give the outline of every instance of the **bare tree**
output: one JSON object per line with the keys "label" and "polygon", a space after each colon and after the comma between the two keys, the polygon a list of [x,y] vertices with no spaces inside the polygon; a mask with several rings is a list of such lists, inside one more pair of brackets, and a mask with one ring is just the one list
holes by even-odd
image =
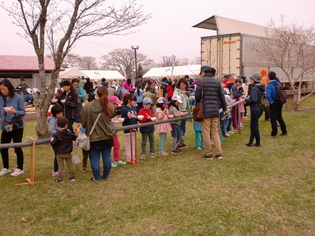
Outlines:
{"label": "bare tree", "polygon": [[63,61],[62,67],[65,68],[78,67],[79,63],[81,57],[79,55],[71,53],[68,53],[65,57]]}
{"label": "bare tree", "polygon": [[284,73],[287,79],[290,83],[293,96],[293,110],[297,110],[302,102],[309,97],[315,92],[315,89],[306,96],[302,97],[302,82],[306,80],[308,76],[314,76],[315,62],[315,54],[314,56],[315,48],[314,46],[315,42],[315,28],[312,26],[307,28],[302,26],[297,23],[286,24],[283,17],[281,17],[279,27],[272,19],[268,25],[272,30],[266,31],[267,37],[261,39],[259,43],[253,45],[253,49],[261,60],[268,62],[270,66],[275,66],[280,68]]}
{"label": "bare tree", "polygon": [[[102,56],[102,59],[105,60],[102,67],[103,69],[112,70],[116,70],[120,72],[121,74],[127,76],[125,77],[134,78],[135,76],[135,58],[134,51],[131,49],[115,49],[115,50],[111,52],[107,55]],[[149,59],[144,55],[140,53],[137,52],[137,60],[138,68],[139,70],[139,65],[141,69],[138,74],[140,75],[140,73],[144,73],[150,69],[153,64],[153,60]]]}
{"label": "bare tree", "polygon": [[[15,20],[15,24],[21,27],[24,31],[24,36],[33,46],[38,59],[40,83],[40,95],[34,95],[34,104],[36,108],[36,116],[37,122],[36,131],[39,138],[49,137],[46,115],[54,92],[61,65],[65,57],[78,39],[90,36],[101,36],[124,33],[133,33],[130,29],[136,27],[145,23],[151,16],[142,14],[141,7],[137,5],[135,0],[131,0],[119,7],[106,5],[106,0],[20,0],[12,2],[11,7],[8,7],[2,2],[0,6],[10,14]],[[55,67],[51,73],[51,80],[49,84],[46,80],[45,73],[44,58],[46,46],[49,49],[55,63]],[[46,93],[46,86],[50,87]]]}
{"label": "bare tree", "polygon": [[[159,67],[168,67],[172,66],[172,57],[170,56],[163,56],[160,60],[160,62],[156,65]],[[177,58],[176,58],[175,62],[175,66],[179,66],[181,62],[181,60]]]}
{"label": "bare tree", "polygon": [[78,64],[80,69],[85,70],[97,70],[98,68],[98,67],[97,63],[96,58],[87,56],[85,57],[83,57],[79,59]]}

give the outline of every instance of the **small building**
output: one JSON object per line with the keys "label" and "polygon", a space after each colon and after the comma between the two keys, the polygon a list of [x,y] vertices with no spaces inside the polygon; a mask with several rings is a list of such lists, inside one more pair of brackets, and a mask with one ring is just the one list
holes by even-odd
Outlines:
{"label": "small building", "polygon": [[[18,86],[21,82],[21,79],[25,79],[25,83],[31,88],[39,88],[40,86],[39,71],[38,60],[36,56],[20,56],[4,55],[0,55],[0,80],[5,79],[10,80],[14,87]],[[44,60],[45,69],[46,83],[48,86],[51,82],[51,71],[56,67],[53,61],[47,57],[45,57]],[[62,67],[61,70],[65,70]]]}

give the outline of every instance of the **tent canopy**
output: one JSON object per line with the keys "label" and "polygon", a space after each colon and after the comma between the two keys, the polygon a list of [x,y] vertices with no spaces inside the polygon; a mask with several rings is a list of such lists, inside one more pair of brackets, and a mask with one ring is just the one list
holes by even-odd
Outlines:
{"label": "tent canopy", "polygon": [[[188,65],[184,66],[175,66],[173,72],[173,76],[182,76],[186,75],[195,76],[199,75],[201,66],[199,65]],[[143,77],[168,77],[172,76],[172,67],[162,67],[158,68],[151,68],[148,72],[143,75]]]}
{"label": "tent canopy", "polygon": [[74,67],[72,68],[67,69],[64,71],[59,73],[59,77],[60,79],[63,78],[72,78],[84,76],[84,77],[88,77],[87,75],[78,69]]}
{"label": "tent canopy", "polygon": [[121,80],[125,78],[117,71],[113,71],[97,70],[83,70],[81,71],[88,76],[84,76],[87,77],[88,77],[92,80],[99,80],[103,78],[105,78],[107,80],[115,80],[113,79]]}

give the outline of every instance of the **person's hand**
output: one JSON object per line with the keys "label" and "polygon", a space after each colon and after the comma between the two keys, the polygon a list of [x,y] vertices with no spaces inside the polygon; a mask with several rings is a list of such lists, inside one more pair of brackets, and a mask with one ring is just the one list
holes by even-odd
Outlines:
{"label": "person's hand", "polygon": [[12,114],[16,114],[16,111],[14,107],[12,106],[9,107],[12,109],[5,109],[6,112]]}

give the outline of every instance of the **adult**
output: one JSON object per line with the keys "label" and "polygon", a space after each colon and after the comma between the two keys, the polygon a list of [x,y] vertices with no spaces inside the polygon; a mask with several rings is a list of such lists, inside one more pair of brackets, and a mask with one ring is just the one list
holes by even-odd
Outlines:
{"label": "adult", "polygon": [[131,78],[128,78],[127,80],[122,83],[122,87],[129,91],[129,92],[133,91],[134,88],[132,82],[131,83]]}
{"label": "adult", "polygon": [[65,80],[62,84],[63,84],[63,90],[64,90],[60,96],[59,97],[57,101],[58,104],[62,105],[63,109],[64,116],[68,119],[68,130],[69,128],[72,132],[73,130],[73,124],[78,116],[77,110],[77,106],[79,106],[78,97],[78,95],[76,91],[69,80]]}
{"label": "adult", "polygon": [[146,87],[149,87],[151,93],[155,95],[156,95],[157,92],[155,87],[151,80],[149,79],[147,79],[146,83]]}
{"label": "adult", "polygon": [[135,86],[133,87],[137,88],[138,86],[139,85],[140,85],[140,89],[144,90],[145,86],[146,86],[146,82],[140,74],[135,82]]}
{"label": "adult", "polygon": [[[111,149],[114,144],[112,139],[115,133],[114,129],[111,122],[111,118],[114,117],[114,108],[113,104],[109,103],[108,96],[108,91],[106,87],[101,87],[97,89],[96,99],[91,102],[87,103],[82,109],[80,113],[80,118],[82,125],[86,130],[85,132],[88,136],[99,114],[101,114],[99,120],[98,120],[92,133],[89,137],[90,139],[90,153],[91,165],[93,176],[91,180],[95,182],[99,182],[101,178],[108,179],[110,173],[111,167]],[[100,154],[102,155],[103,163],[103,173],[101,177],[100,170]]]}
{"label": "adult", "polygon": [[82,87],[80,86],[79,85],[80,82],[79,79],[75,78],[76,79],[72,79],[71,81],[73,88],[74,88],[78,95],[78,106],[77,106],[75,122],[80,123],[79,114],[82,108],[83,104],[85,100],[85,96],[86,96]]}
{"label": "adult", "polygon": [[227,115],[227,107],[225,102],[225,98],[223,92],[220,81],[219,81],[213,77],[216,75],[216,70],[209,66],[202,66],[200,74],[203,77],[198,81],[197,85],[195,97],[196,103],[202,102],[204,111],[204,118],[202,122],[202,132],[204,139],[205,149],[205,153],[202,157],[209,160],[213,159],[210,140],[210,135],[216,149],[215,157],[219,159],[223,158],[220,138],[218,130],[218,124],[220,115],[219,112],[219,104],[220,102],[223,110]]}
{"label": "adult", "polygon": [[[10,143],[13,139],[13,143],[18,143],[22,142],[23,133],[24,129],[24,123],[23,116],[26,114],[25,109],[24,101],[23,97],[16,93],[13,86],[9,80],[5,79],[0,82],[0,92],[1,90],[0,105],[1,109],[0,110],[1,123],[0,128],[2,130],[1,139],[1,143]],[[16,147],[18,148],[14,148],[16,154],[17,160],[17,167],[11,175],[12,176],[17,176],[24,173],[23,167],[24,161],[24,155],[21,147]],[[0,172],[0,176],[11,172],[9,165],[9,159],[8,148],[2,148],[1,152],[3,164],[3,168]]]}
{"label": "adult", "polygon": [[134,94],[137,100],[137,112],[139,112],[139,111],[143,106],[143,98],[144,90],[142,89],[140,84],[138,84],[136,90],[135,89]]}
{"label": "adult", "polygon": [[[259,106],[259,102],[263,93],[265,92],[265,86],[261,84],[260,85],[261,77],[259,74],[254,74],[254,75],[250,77],[251,90],[250,95],[249,97],[245,99],[246,106],[250,106],[250,112],[251,116],[250,121],[250,136],[249,141],[246,145],[250,147],[254,146],[259,147],[261,146],[260,138],[259,125],[259,120],[263,112]],[[254,145],[253,143],[255,138],[256,142]]]}
{"label": "adult", "polygon": [[108,89],[108,81],[107,83],[105,78],[102,78],[101,81],[101,86],[107,87]]}
{"label": "adult", "polygon": [[270,138],[275,138],[277,134],[278,130],[277,121],[279,122],[280,126],[282,132],[281,135],[287,135],[286,123],[285,122],[282,116],[282,114],[283,104],[280,104],[275,101],[275,99],[277,95],[277,90],[276,86],[280,86],[281,85],[277,80],[276,73],[272,71],[268,73],[269,80],[270,80],[267,86],[266,87],[266,98],[267,98],[270,105],[270,112],[271,124],[272,130]]}
{"label": "adult", "polygon": [[22,78],[21,80],[21,84],[19,84],[16,88],[17,92],[24,97],[26,93],[27,89],[28,88],[29,88],[27,84],[25,83],[25,79]]}
{"label": "adult", "polygon": [[[188,90],[188,83],[187,79],[183,78],[181,78],[176,85],[175,92],[174,90],[174,95],[176,95],[180,96],[182,103],[179,103],[178,110],[181,112],[188,112],[189,115],[190,113],[190,100],[187,94],[188,93],[187,88]],[[182,120],[180,125],[183,132],[183,136],[185,136],[186,128],[186,119]],[[187,146],[185,143],[183,145],[184,147]]]}
{"label": "adult", "polygon": [[168,81],[168,86],[166,88],[167,97],[168,101],[171,101],[171,99],[174,93],[174,85],[173,85],[171,80]]}
{"label": "adult", "polygon": [[91,90],[92,88],[93,90],[93,83],[91,82],[89,76],[88,78],[87,76],[86,81],[84,84],[83,88],[86,92],[86,94],[90,94]]}
{"label": "adult", "polygon": [[163,94],[163,95],[161,96],[166,97],[166,88],[168,85],[168,81],[166,77],[165,76],[162,80],[160,88],[161,90],[162,88]]}

